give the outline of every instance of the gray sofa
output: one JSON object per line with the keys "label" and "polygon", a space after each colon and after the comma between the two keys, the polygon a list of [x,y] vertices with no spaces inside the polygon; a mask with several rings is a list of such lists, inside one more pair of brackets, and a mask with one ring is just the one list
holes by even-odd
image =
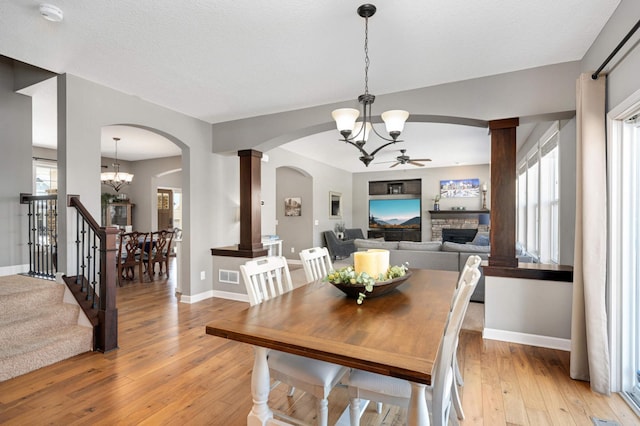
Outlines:
{"label": "gray sofa", "polygon": [[[387,249],[390,253],[390,265],[398,265],[408,262],[410,268],[431,269],[454,271],[461,271],[470,255],[479,255],[483,260],[487,260],[490,252],[490,245],[479,245],[470,243],[464,244],[449,242],[442,243],[438,241],[420,242],[398,241],[386,241],[366,239],[357,239],[353,241],[357,250],[378,249]],[[483,273],[470,300],[484,303],[485,286]],[[533,258],[521,250],[516,254],[520,262],[534,262]]]}

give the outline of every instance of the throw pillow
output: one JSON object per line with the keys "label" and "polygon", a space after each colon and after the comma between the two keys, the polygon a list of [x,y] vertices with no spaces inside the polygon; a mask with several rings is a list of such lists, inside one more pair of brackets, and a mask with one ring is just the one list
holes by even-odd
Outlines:
{"label": "throw pillow", "polygon": [[490,241],[489,234],[488,232],[478,232],[474,238],[471,242],[466,244],[470,244],[482,246],[486,246],[490,245]]}
{"label": "throw pillow", "polygon": [[398,241],[379,241],[364,239],[355,239],[354,244],[357,249],[383,249],[394,250],[398,249]]}
{"label": "throw pillow", "polygon": [[490,246],[482,246],[470,244],[464,244],[449,242],[447,241],[442,244],[442,251],[455,252],[478,253],[490,253]]}

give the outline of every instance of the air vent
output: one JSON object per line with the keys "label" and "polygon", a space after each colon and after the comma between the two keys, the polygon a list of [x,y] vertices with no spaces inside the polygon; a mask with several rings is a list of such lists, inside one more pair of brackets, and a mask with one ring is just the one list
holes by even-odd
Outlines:
{"label": "air vent", "polygon": [[239,284],[239,273],[238,271],[230,270],[224,270],[220,269],[219,272],[219,282],[233,284]]}

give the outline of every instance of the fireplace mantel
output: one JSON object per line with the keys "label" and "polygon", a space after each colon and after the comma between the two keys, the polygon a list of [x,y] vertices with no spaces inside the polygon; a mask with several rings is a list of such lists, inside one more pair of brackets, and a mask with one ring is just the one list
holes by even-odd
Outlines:
{"label": "fireplace mantel", "polygon": [[442,228],[457,229],[476,229],[485,232],[489,230],[488,220],[480,224],[480,219],[485,215],[490,215],[490,210],[429,210],[431,217],[431,241],[442,241]]}
{"label": "fireplace mantel", "polygon": [[429,210],[429,212],[432,217],[441,218],[454,216],[455,217],[463,217],[466,215],[470,215],[476,218],[478,214],[490,214],[490,210]]}

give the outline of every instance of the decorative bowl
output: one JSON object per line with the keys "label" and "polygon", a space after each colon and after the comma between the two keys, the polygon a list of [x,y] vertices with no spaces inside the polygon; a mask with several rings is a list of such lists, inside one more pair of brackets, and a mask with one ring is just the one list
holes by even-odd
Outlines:
{"label": "decorative bowl", "polygon": [[364,285],[355,284],[355,285],[340,283],[335,283],[331,282],[334,286],[342,291],[350,298],[358,298],[360,293],[365,293],[367,298],[371,298],[387,294],[406,281],[412,275],[411,271],[407,270],[404,276],[381,282],[376,282],[371,292],[366,292]]}

